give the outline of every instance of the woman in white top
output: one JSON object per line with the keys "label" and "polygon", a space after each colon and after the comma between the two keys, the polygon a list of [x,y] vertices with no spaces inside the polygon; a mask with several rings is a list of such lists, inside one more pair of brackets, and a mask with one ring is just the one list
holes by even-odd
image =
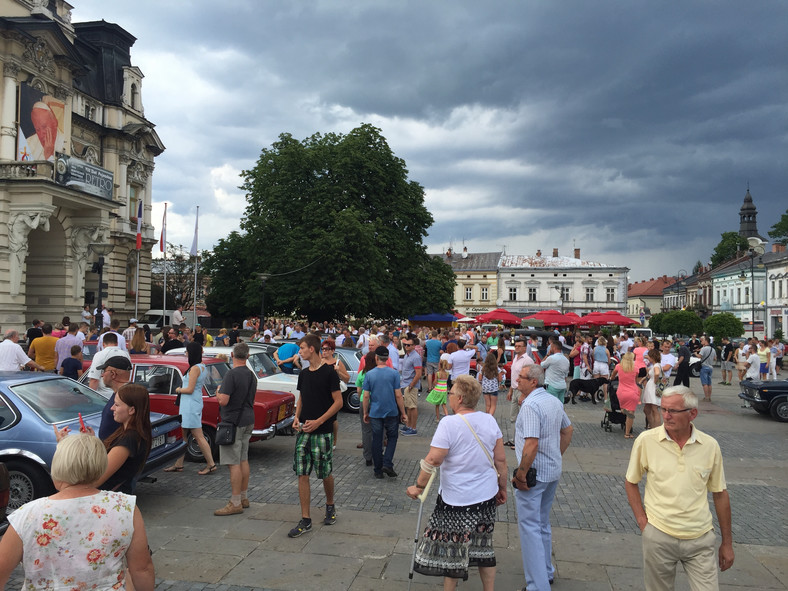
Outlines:
{"label": "woman in white top", "polygon": [[659,426],[661,422],[660,412],[658,408],[660,403],[657,393],[657,384],[663,377],[664,373],[661,364],[661,353],[656,349],[650,349],[648,352],[648,361],[650,365],[648,369],[643,389],[641,401],[644,405],[644,412],[646,416],[647,428],[653,428]]}
{"label": "woman in white top", "polygon": [[468,580],[468,566],[478,566],[484,591],[493,591],[496,563],[492,538],[497,506],[506,502],[507,470],[501,431],[492,415],[475,410],[481,395],[481,385],[467,374],[456,378],[447,398],[454,414],[443,418],[438,425],[427,457],[421,461],[421,470],[414,485],[407,488],[407,495],[415,499],[422,493],[431,474],[440,466],[440,487],[435,509],[417,547],[414,570],[425,575],[444,576],[444,590],[454,590],[459,579]]}
{"label": "woman in white top", "polygon": [[101,478],[108,465],[107,452],[102,442],[95,435],[75,434],[64,437],[58,444],[51,464],[51,474],[57,493],[49,497],[40,498],[24,505],[8,517],[9,528],[0,542],[0,589],[4,586],[16,565],[23,561],[25,576],[23,588],[27,590],[73,588],[105,591],[125,587],[127,569],[136,591],[153,591],[155,575],[142,516],[135,506],[136,497],[113,491],[100,491],[92,484]]}

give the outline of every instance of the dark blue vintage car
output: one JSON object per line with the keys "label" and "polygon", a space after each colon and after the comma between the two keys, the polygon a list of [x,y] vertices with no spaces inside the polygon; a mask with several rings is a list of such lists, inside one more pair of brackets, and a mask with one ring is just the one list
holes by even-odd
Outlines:
{"label": "dark blue vintage car", "polygon": [[745,380],[741,382],[741,390],[738,396],[756,411],[762,414],[769,414],[776,420],[780,422],[788,422],[788,381],[783,380],[777,381],[764,381]]}
{"label": "dark blue vintage car", "polygon": [[[70,379],[47,373],[19,372],[0,372],[0,460],[8,469],[10,485],[9,510],[13,510],[25,503],[54,491],[49,469],[56,446],[53,424],[60,429],[67,426],[74,432],[79,432],[79,412],[87,424],[98,433],[102,410],[108,400],[89,388]],[[184,453],[185,447],[180,430],[181,417],[151,413],[152,433],[152,450],[139,478],[144,478]]]}

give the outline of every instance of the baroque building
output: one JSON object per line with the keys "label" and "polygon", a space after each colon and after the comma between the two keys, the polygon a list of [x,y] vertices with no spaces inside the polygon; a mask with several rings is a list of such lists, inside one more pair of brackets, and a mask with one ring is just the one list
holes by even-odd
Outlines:
{"label": "baroque building", "polygon": [[[130,51],[136,39],[118,25],[104,22],[71,23],[71,5],[63,0],[0,0],[0,57],[3,79],[0,89],[0,330],[22,327],[34,317],[54,321],[66,315],[77,319],[84,303],[94,304],[100,286],[93,265],[104,256],[105,306],[115,308],[118,318],[133,316],[139,290],[139,309],[149,306],[151,249],[155,241],[151,222],[152,178],[155,157],[165,150],[153,126],[145,117],[142,100],[142,72],[131,63]],[[142,248],[136,250],[137,216],[142,211]]]}
{"label": "baroque building", "polygon": [[498,264],[502,253],[498,252],[470,253],[465,246],[460,254],[455,252],[450,246],[443,255],[437,255],[454,270],[456,280],[454,295],[454,300],[457,312],[466,316],[474,317],[492,310],[497,307],[495,302],[498,298],[497,283]]}

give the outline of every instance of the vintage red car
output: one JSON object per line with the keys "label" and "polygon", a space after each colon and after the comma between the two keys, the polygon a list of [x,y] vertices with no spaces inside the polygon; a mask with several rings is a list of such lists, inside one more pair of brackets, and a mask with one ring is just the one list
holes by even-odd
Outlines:
{"label": "vintage red car", "polygon": [[[180,414],[178,408],[175,404],[176,398],[175,389],[184,385],[184,375],[189,368],[186,357],[161,355],[131,355],[133,368],[131,381],[145,386],[150,394],[151,411],[172,415]],[[257,389],[254,408],[255,422],[251,441],[271,439],[281,430],[291,426],[294,418],[295,398],[292,393]],[[205,357],[203,361],[208,371],[203,388],[203,432],[211,447],[214,457],[218,457],[218,447],[215,442],[216,428],[220,421],[218,400],[215,395],[223,377],[231,368],[225,360]],[[202,461],[202,453],[190,433],[187,438],[187,457],[195,461]],[[80,380],[87,384],[87,373]]]}

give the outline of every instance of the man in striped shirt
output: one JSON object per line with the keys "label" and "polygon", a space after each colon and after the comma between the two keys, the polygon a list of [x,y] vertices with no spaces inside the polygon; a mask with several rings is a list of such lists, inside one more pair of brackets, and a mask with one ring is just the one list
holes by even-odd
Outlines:
{"label": "man in striped shirt", "polygon": [[[525,365],[520,371],[517,383],[517,387],[524,397],[516,422],[515,433],[515,451],[519,462],[511,481],[515,489],[521,550],[527,589],[531,591],[548,591],[555,571],[551,561],[551,528],[549,519],[550,511],[562,469],[562,456],[571,441],[573,430],[570,420],[564,411],[563,403],[544,389],[544,372],[539,365]],[[536,471],[536,482],[529,486],[527,482],[527,472],[532,466]]]}

